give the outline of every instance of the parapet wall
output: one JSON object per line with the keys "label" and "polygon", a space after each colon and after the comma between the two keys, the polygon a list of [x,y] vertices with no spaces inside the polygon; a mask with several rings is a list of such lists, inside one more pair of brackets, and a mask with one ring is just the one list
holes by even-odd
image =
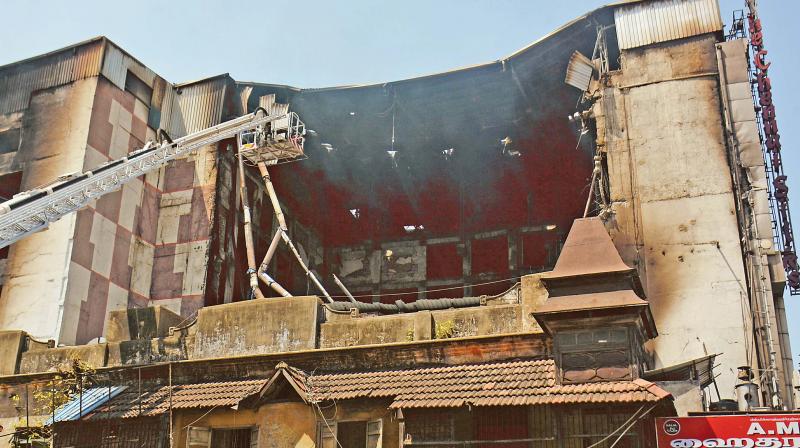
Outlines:
{"label": "parapet wall", "polygon": [[234,356],[297,352],[319,349],[360,346],[523,333],[541,333],[529,314],[547,297],[537,275],[524,277],[520,286],[502,295],[480,299],[481,306],[418,311],[380,316],[333,310],[315,296],[260,299],[202,308],[194,321],[186,321],[164,307],[131,309],[110,313],[107,325],[106,343],[54,348],[27,342],[31,340],[23,331],[0,332],[0,376],[54,371],[69,366],[73,359],[79,359],[96,368],[147,365],[186,360],[225,358]]}
{"label": "parapet wall", "polygon": [[196,359],[309,350],[316,348],[316,338],[320,299],[314,296],[283,298],[267,298],[203,308],[198,313],[197,323],[191,329],[193,342],[188,345],[188,359]]}

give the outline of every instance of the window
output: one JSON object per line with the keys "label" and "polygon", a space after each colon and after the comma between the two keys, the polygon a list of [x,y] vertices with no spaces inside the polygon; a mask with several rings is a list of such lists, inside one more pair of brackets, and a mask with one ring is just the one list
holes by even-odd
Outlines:
{"label": "window", "polygon": [[[606,408],[583,409],[579,408],[563,408],[559,413],[559,432],[566,448],[577,448],[587,446],[600,441],[626,423],[633,411],[629,414],[621,413],[619,409]],[[640,426],[635,424],[625,433],[616,444],[616,448],[637,448],[641,446],[638,435]],[[615,439],[613,438],[601,446],[607,446]],[[617,436],[624,434],[618,431]]]}
{"label": "window", "polygon": [[210,447],[211,439],[211,428],[193,427],[189,427],[187,437],[187,448],[206,448]]}
{"label": "window", "polygon": [[366,422],[362,421],[355,421],[351,422],[339,422],[337,426],[337,436],[339,443],[342,447],[357,448],[366,448]]}
{"label": "window", "polygon": [[[433,410],[423,409],[417,409],[406,414],[405,429],[405,437],[416,443],[423,442],[447,442],[455,440],[455,423],[454,414],[447,412],[442,412],[438,409]],[[441,445],[441,448],[452,448],[457,445]]]}
{"label": "window", "polygon": [[379,419],[367,422],[366,433],[366,448],[377,448],[382,446],[382,420]]}
{"label": "window", "polygon": [[321,448],[338,448],[339,446],[349,448],[382,448],[382,419],[368,421],[344,421],[334,422],[324,421],[318,423],[318,446]]}
{"label": "window", "polygon": [[189,427],[187,437],[187,448],[256,448],[258,445],[258,427],[234,428],[229,429],[225,428],[216,429],[201,427]]}
{"label": "window", "polygon": [[17,151],[19,148],[21,132],[20,128],[16,128],[7,130],[3,131],[0,131],[0,154],[8,153]]}
{"label": "window", "polygon": [[319,444],[320,448],[337,448],[337,426],[336,422],[329,422],[323,421],[318,424]]}
{"label": "window", "polygon": [[148,107],[151,105],[152,93],[152,88],[128,70],[125,82],[125,90],[133,94],[138,99]]}
{"label": "window", "polygon": [[[12,198],[16,194],[20,192],[22,181],[22,171],[17,171],[0,175],[0,202],[6,201]],[[8,256],[9,246],[0,249],[0,260],[6,259]],[[0,148],[2,147],[2,143],[0,140]],[[0,137],[2,137],[3,133],[0,133]]]}
{"label": "window", "polygon": [[631,352],[628,331],[627,327],[620,327],[578,331],[562,332],[555,337],[562,383],[580,383],[596,381],[623,380],[633,379]]}
{"label": "window", "polygon": [[512,407],[476,407],[473,411],[473,439],[487,442],[479,444],[475,448],[527,448],[531,445],[527,441],[515,443],[495,443],[498,441],[525,440],[529,438],[529,408],[521,406]]}

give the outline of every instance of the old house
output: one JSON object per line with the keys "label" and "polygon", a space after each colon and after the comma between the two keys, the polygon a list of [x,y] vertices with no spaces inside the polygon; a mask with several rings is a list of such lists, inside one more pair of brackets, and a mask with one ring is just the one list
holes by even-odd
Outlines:
{"label": "old house", "polygon": [[[534,314],[547,333],[531,334],[514,342],[482,337],[467,338],[447,347],[429,342],[397,342],[355,355],[344,350],[311,352],[300,358],[289,356],[252,357],[246,364],[219,359],[231,369],[226,376],[230,381],[242,367],[237,381],[189,382],[178,385],[156,385],[151,381],[119,377],[87,392],[84,408],[75,413],[80,396],[52,417],[55,447],[102,446],[160,446],[171,433],[174,446],[201,447],[282,447],[295,446],[346,447],[453,446],[583,446],[619,436],[623,446],[652,446],[653,416],[675,414],[672,394],[643,378],[652,362],[643,349],[643,343],[658,334],[634,270],[624,265],[600,219],[590,218],[575,222],[553,271],[545,279],[550,296]],[[201,361],[184,374],[199,380],[216,372],[214,361]],[[476,307],[472,318],[483,319],[488,306]],[[343,359],[364,356],[354,363]],[[342,359],[322,362],[328,356]]]}

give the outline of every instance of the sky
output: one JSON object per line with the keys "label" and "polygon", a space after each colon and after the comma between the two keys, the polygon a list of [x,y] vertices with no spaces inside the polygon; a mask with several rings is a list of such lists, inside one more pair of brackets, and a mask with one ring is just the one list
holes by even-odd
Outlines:
{"label": "sky", "polygon": [[[238,81],[254,81],[305,87],[381,83],[497,60],[512,53],[581,15],[613,0],[581,0],[559,1],[529,0],[357,0],[341,1],[319,0],[264,1],[146,0],[123,2],[107,0],[5,0],[3,10],[5,19],[0,31],[0,66],[101,35],[108,37],[167,80],[179,83],[227,72]],[[800,38],[795,29],[800,12],[800,3],[792,0],[760,0],[759,5],[770,66],[769,70],[780,130],[785,170],[789,181],[796,235],[800,241],[800,125],[800,89],[790,87],[800,68]],[[786,297],[795,363],[800,361],[800,296]],[[744,9],[744,0],[720,0],[723,20],[729,24],[733,9]]]}

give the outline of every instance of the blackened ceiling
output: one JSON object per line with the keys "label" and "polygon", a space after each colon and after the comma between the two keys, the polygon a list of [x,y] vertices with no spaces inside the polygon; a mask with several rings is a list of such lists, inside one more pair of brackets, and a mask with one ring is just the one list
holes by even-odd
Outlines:
{"label": "blackened ceiling", "polygon": [[[255,109],[259,96],[274,93],[278,102],[288,102],[311,130],[306,143],[307,160],[278,167],[274,175],[280,193],[301,220],[318,229],[328,245],[344,245],[366,240],[387,240],[407,237],[403,225],[422,225],[427,237],[466,234],[505,228],[555,224],[566,230],[573,219],[582,213],[592,166],[591,136],[584,136],[579,146],[577,129],[566,118],[574,112],[580,92],[563,82],[569,56],[576,50],[591,56],[597,35],[596,26],[613,22],[610,10],[601,9],[573,22],[507,59],[462,70],[377,85],[318,89],[301,89],[252,83],[238,83],[239,88],[253,87],[248,108]],[[389,150],[397,151],[394,160],[389,155]],[[442,153],[452,147],[452,156]],[[349,210],[358,209],[358,219]]]}

